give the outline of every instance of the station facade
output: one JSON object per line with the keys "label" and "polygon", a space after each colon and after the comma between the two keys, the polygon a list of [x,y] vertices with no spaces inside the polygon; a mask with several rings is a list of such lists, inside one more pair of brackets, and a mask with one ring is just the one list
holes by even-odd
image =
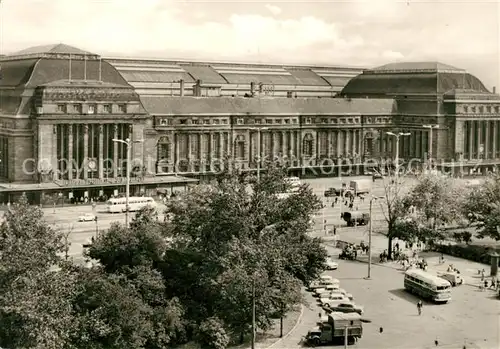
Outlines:
{"label": "station facade", "polygon": [[[416,159],[425,163],[432,145],[432,156],[443,167],[462,171],[480,167],[492,170],[500,161],[500,140],[498,136],[500,96],[487,90],[480,80],[463,70],[438,63],[399,63],[368,70],[345,67],[295,66],[175,61],[147,59],[105,58],[64,44],[32,48],[0,58],[0,174],[2,201],[12,201],[24,191],[35,202],[50,203],[110,196],[123,191],[127,174],[127,146],[112,139],[130,140],[131,182],[132,194],[154,195],[180,187],[220,170],[223,162],[229,159],[244,171],[255,171],[261,161],[279,160],[297,174],[317,171],[333,174],[344,165],[361,174],[367,161],[392,159],[396,153],[394,137],[387,135],[387,131],[402,130],[411,132],[410,136],[400,138],[399,156],[405,160]],[[422,125],[440,125],[431,131],[427,128]]]}

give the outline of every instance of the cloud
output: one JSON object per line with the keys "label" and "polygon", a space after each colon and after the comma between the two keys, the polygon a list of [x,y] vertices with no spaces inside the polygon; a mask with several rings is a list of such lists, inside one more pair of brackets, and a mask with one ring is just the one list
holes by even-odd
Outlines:
{"label": "cloud", "polygon": [[274,5],[268,4],[265,5],[265,6],[273,15],[277,15],[281,14],[282,10],[280,7]]}
{"label": "cloud", "polygon": [[[1,50],[10,52],[31,46],[62,42],[101,54],[141,55],[193,59],[224,59],[260,61],[265,62],[376,66],[394,61],[407,60],[411,61],[434,60],[470,69],[488,84],[500,86],[499,60],[500,44],[500,15],[498,3],[436,0],[432,2],[416,1],[378,0],[341,2],[332,0],[304,4],[280,1],[279,7],[262,2],[228,3],[218,6],[211,2],[195,2],[170,0],[113,0],[99,1],[77,0],[17,0],[2,2],[0,16]],[[269,13],[263,13],[263,4]],[[275,17],[279,10],[281,16]]]}

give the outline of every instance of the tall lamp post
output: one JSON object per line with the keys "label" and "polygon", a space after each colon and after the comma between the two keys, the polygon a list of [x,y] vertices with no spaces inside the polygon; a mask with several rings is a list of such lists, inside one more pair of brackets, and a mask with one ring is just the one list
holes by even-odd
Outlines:
{"label": "tall lamp post", "polygon": [[131,158],[131,148],[132,144],[136,143],[140,143],[144,141],[142,140],[133,141],[129,138],[124,139],[126,140],[118,139],[112,139],[113,142],[121,143],[126,145],[127,160],[126,167],[126,204],[125,221],[125,225],[127,229],[129,225],[129,208],[130,186],[130,174],[131,170],[130,166]]}
{"label": "tall lamp post", "polygon": [[372,215],[373,201],[376,200],[380,199],[384,199],[384,197],[383,196],[377,197],[372,196],[370,199],[369,206],[369,232],[368,253],[368,271],[366,279],[368,280],[371,279],[372,256],[372,235],[373,231],[372,224]]}
{"label": "tall lamp post", "polygon": [[400,137],[412,135],[408,132],[405,133],[403,132],[396,133],[392,132],[386,132],[386,134],[393,136],[396,140],[395,164],[395,180],[396,188],[397,188],[399,180],[399,151]]}
{"label": "tall lamp post", "polygon": [[428,169],[431,170],[432,163],[432,159],[433,141],[433,129],[435,129],[439,128],[439,125],[437,124],[433,125],[423,125],[423,128],[425,128],[429,129],[429,141],[428,160]]}

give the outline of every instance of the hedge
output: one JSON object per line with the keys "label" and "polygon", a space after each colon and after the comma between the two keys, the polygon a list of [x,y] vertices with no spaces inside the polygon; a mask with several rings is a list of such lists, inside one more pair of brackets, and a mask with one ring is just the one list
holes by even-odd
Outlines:
{"label": "hedge", "polygon": [[491,263],[489,254],[494,250],[498,253],[498,249],[495,249],[489,246],[473,245],[465,245],[461,244],[451,245],[438,244],[433,246],[433,250],[449,255],[453,256],[484,264],[489,264]]}

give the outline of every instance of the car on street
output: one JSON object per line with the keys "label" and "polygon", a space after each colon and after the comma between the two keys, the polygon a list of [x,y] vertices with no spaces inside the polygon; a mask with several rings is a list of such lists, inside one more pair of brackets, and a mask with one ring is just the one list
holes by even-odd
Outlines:
{"label": "car on street", "polygon": [[326,285],[326,290],[332,293],[339,293],[343,295],[347,298],[352,301],[353,300],[353,296],[344,289],[343,288],[339,288],[339,285],[328,285],[327,287]]}
{"label": "car on street", "polygon": [[355,313],[357,313],[361,315],[363,314],[364,310],[362,306],[359,306],[352,302],[346,302],[344,303],[339,303],[333,306],[330,306],[329,309],[332,312]]}
{"label": "car on street", "polygon": [[330,258],[327,258],[325,263],[326,265],[327,270],[337,270],[338,268],[338,263],[334,261]]}
{"label": "car on street", "polygon": [[448,281],[449,281],[452,286],[455,287],[464,283],[464,281],[460,274],[453,272],[447,272],[443,273],[438,273],[438,275],[439,277]]}
{"label": "car on street", "polygon": [[325,297],[320,297],[318,301],[321,306],[329,309],[336,306],[341,303],[344,303],[349,302],[349,299],[344,296],[343,294],[339,293],[331,293]]}
{"label": "car on street", "polygon": [[333,197],[340,196],[341,191],[342,190],[331,187],[324,191],[324,197]]}
{"label": "car on street", "polygon": [[91,213],[86,213],[80,216],[79,215],[78,221],[81,222],[95,221],[97,216]]}

